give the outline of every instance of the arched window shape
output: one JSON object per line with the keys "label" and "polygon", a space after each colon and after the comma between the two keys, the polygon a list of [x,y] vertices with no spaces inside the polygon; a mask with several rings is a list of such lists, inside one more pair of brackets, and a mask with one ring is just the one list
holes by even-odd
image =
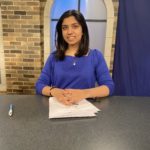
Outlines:
{"label": "arched window shape", "polygon": [[114,13],[112,0],[68,0],[50,0],[52,1],[47,1],[47,2],[44,13],[44,60],[45,62],[50,52],[51,51],[55,50],[54,41],[55,26],[61,14],[65,11],[69,9],[75,9],[81,11],[85,17],[87,24],[89,28],[90,40],[90,48],[95,48],[100,49],[103,53],[107,63],[108,67],[110,67],[111,50],[112,44],[113,29],[114,17]]}
{"label": "arched window shape", "polygon": [[4,54],[3,43],[3,39],[2,24],[1,11],[1,7],[0,9],[0,91],[6,91],[6,75],[5,71],[4,58]]}

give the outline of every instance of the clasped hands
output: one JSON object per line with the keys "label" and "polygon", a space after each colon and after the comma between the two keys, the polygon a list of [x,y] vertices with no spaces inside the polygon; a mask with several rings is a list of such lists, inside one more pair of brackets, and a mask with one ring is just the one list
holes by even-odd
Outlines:
{"label": "clasped hands", "polygon": [[53,96],[57,98],[58,101],[66,105],[69,105],[78,104],[79,101],[85,98],[86,98],[86,92],[85,90],[75,89],[62,89],[56,88],[51,91]]}

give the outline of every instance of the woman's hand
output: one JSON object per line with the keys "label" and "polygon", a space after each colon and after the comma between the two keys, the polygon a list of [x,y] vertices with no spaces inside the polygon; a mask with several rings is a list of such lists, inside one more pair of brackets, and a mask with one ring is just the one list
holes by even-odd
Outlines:
{"label": "woman's hand", "polygon": [[65,97],[67,97],[68,98],[70,103],[73,104],[77,104],[79,101],[88,97],[88,94],[86,90],[74,89],[65,89],[64,92]]}
{"label": "woman's hand", "polygon": [[68,94],[69,93],[64,90],[65,89],[54,88],[51,90],[51,95],[55,97],[56,97],[57,100],[62,103],[66,105],[72,105],[72,103]]}

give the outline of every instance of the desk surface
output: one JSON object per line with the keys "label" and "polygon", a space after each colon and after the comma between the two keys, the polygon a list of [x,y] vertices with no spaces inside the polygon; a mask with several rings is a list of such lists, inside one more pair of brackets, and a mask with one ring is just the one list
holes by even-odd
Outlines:
{"label": "desk surface", "polygon": [[[93,118],[82,118],[60,119],[48,119],[48,97],[23,95],[17,96],[11,96],[1,95],[0,98],[0,150],[150,150],[150,97],[115,97],[105,98],[98,102],[94,102],[95,105],[103,111],[99,112],[97,117]],[[13,117],[8,117],[8,107],[10,103],[14,104],[15,108]]]}

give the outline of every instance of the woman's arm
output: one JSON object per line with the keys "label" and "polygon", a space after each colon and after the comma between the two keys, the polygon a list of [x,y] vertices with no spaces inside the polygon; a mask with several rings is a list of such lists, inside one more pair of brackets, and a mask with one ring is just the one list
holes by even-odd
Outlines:
{"label": "woman's arm", "polygon": [[104,85],[98,87],[87,89],[66,89],[65,91],[66,97],[67,97],[69,98],[71,103],[78,103],[80,100],[88,98],[103,97],[108,96],[110,92],[108,87]]}
{"label": "woman's arm", "polygon": [[87,92],[87,97],[85,98],[89,98],[102,97],[109,96],[110,92],[109,88],[105,85],[101,85],[103,86],[99,86],[94,88],[89,89],[85,89],[86,94]]}
{"label": "woman's arm", "polygon": [[52,82],[52,78],[51,78],[53,70],[53,64],[52,66],[53,61],[53,57],[55,57],[51,54],[48,58],[45,65],[44,66],[38,79],[35,86],[36,88],[36,92],[37,94],[41,94],[48,96],[48,88],[45,89],[47,89],[45,93],[44,91],[44,94],[42,92],[42,91],[44,88],[45,87],[50,87],[50,86]]}
{"label": "woman's arm", "polygon": [[81,100],[83,99],[90,98],[100,97],[104,97],[109,95],[109,88],[107,86],[103,85],[98,87],[87,89],[65,89],[53,88],[49,86],[45,86],[42,91],[42,95],[49,96],[57,97],[56,98],[57,100],[62,103],[66,105],[69,105],[77,103]]}

